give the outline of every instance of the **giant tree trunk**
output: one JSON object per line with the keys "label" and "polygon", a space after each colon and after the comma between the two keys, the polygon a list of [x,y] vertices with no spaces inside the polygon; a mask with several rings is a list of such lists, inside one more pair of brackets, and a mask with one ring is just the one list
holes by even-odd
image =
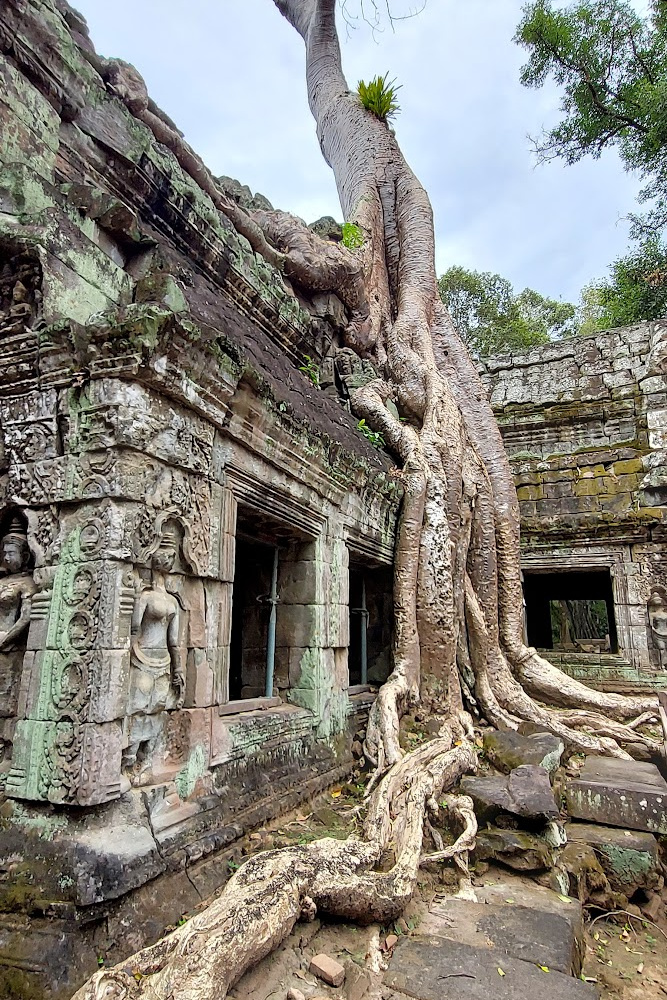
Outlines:
{"label": "giant tree trunk", "polygon": [[[656,708],[655,700],[595,692],[561,673],[523,643],[518,502],[500,434],[476,370],[437,294],[432,213],[428,196],[404,160],[391,128],[365,110],[343,77],[335,20],[335,0],[275,0],[276,6],[303,37],[306,48],[308,94],[323,154],[334,172],[345,219],[361,228],[364,244],[356,253],[322,242],[288,214],[257,212],[243,227],[260,254],[267,244],[287,251],[283,266],[290,279],[307,287],[337,291],[353,312],[348,344],[374,362],[379,377],[352,394],[353,411],[381,433],[400,462],[404,496],[395,557],[394,584],[395,630],[394,669],[373,705],[365,743],[378,768],[363,840],[331,841],[266,853],[244,864],[212,906],[173,934],[122,964],[139,972],[137,980],[119,969],[99,972],[76,995],[77,1000],[116,996],[182,1000],[220,1000],[239,976],[287,935],[302,912],[314,909],[363,921],[393,918],[411,896],[419,865],[426,810],[437,810],[437,797],[474,765],[469,708],[497,727],[517,728],[521,720],[536,722],[585,752],[617,754],[659,748],[624,721]],[[442,721],[440,737],[404,758],[398,740],[400,715],[419,700]],[[158,124],[156,133],[208,190],[210,176],[182,141]],[[466,827],[450,857],[469,849],[475,822],[468,804],[455,800],[453,808]],[[390,873],[373,872],[374,861],[391,841],[398,859]],[[404,419],[397,419],[386,405],[391,399]]]}
{"label": "giant tree trunk", "polygon": [[[624,720],[654,706],[654,700],[594,692],[561,673],[524,645],[519,553],[519,514],[515,490],[500,434],[476,370],[437,294],[432,213],[429,198],[405,161],[389,126],[365,110],[344,79],[335,22],[335,0],[275,0],[277,6],[303,37],[306,47],[308,95],[324,157],[334,171],[344,216],[360,227],[365,239],[358,255],[366,294],[350,328],[350,345],[373,359],[380,377],[353,394],[353,410],[378,430],[401,460],[405,496],[395,562],[395,668],[375,704],[366,745],[381,770],[399,759],[398,723],[401,712],[419,698],[448,719],[458,737],[467,729],[461,684],[489,722],[515,728],[522,719],[539,722],[582,750],[622,753],[611,737],[624,735],[630,743],[642,742],[635,732],[597,720],[597,737],[574,729],[578,717],[570,710],[567,725],[556,712],[540,707],[529,694],[551,704],[584,711],[581,724],[591,729],[591,711]],[[385,405],[391,398],[404,419],[399,421]]]}

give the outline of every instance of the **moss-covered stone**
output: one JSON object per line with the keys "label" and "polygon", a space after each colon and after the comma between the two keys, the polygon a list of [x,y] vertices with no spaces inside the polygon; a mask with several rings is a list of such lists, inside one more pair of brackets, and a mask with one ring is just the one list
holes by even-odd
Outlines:
{"label": "moss-covered stone", "polygon": [[544,496],[544,491],[541,485],[536,485],[532,486],[522,486],[517,489],[517,496],[520,501],[532,501],[541,500]]}
{"label": "moss-covered stone", "polygon": [[659,876],[659,859],[657,839],[651,834],[586,823],[572,823],[567,824],[566,831],[569,842],[588,846],[594,849],[611,887],[616,891],[625,893],[629,898],[638,889],[650,889],[657,883]]}

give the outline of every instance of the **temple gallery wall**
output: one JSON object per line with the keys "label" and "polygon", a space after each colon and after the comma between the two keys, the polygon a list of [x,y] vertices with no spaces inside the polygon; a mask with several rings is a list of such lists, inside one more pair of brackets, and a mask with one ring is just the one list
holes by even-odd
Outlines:
{"label": "temple gallery wall", "polygon": [[[308,298],[259,258],[172,155],[131,112],[114,88],[113,65],[96,55],[81,17],[61,0],[10,0],[0,7],[0,914],[0,996],[65,998],[94,969],[100,952],[114,962],[157,937],[228,878],[230,851],[241,836],[349,774],[352,746],[378,686],[391,671],[392,559],[401,488],[390,458],[360,432],[347,404],[350,389],[375,376],[371,366],[341,344],[346,307],[330,294]],[[522,515],[528,637],[573,672],[603,686],[664,687],[667,667],[667,576],[663,548],[667,325],[651,324],[488,362],[484,374],[514,468]],[[223,178],[228,198],[266,207],[266,200]]]}
{"label": "temple gallery wall", "polygon": [[667,566],[663,517],[667,495],[665,452],[667,445],[667,323],[645,323],[592,337],[564,341],[512,356],[491,358],[485,368],[485,379],[513,469],[521,513],[527,639],[572,674],[592,684],[620,691],[663,688],[667,681]]}
{"label": "temple gallery wall", "polygon": [[[0,672],[0,995],[68,997],[104,953],[122,957],[159,935],[228,878],[230,849],[244,833],[342,779],[352,767],[351,742],[363,725],[375,685],[390,671],[392,546],[401,491],[390,460],[362,435],[345,402],[350,387],[374,374],[339,341],[346,308],[330,294],[307,300],[255,254],[172,156],[111,91],[105,63],[94,54],[83,21],[63,2],[4,3],[0,12]],[[231,184],[228,197],[252,198],[248,190]]]}

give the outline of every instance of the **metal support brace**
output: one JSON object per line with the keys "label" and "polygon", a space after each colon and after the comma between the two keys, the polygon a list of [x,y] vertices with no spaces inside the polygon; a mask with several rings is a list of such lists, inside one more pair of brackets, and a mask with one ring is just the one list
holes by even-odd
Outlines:
{"label": "metal support brace", "polygon": [[277,605],[279,599],[277,593],[279,548],[275,546],[274,550],[271,585],[270,593],[267,600],[271,607],[268,628],[266,664],[266,685],[265,696],[270,699],[273,695],[273,688],[275,661],[276,627]]}

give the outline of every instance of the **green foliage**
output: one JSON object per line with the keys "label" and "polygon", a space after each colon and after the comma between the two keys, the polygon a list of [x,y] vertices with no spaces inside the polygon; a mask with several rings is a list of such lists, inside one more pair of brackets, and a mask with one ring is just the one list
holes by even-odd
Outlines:
{"label": "green foliage", "polygon": [[386,122],[400,111],[400,107],[396,99],[397,92],[401,87],[396,85],[395,80],[388,81],[388,72],[383,77],[377,76],[367,83],[362,80],[358,83],[358,94],[364,108],[370,112],[381,121]]}
{"label": "green foliage", "polygon": [[303,372],[310,380],[314,386],[319,387],[320,371],[319,366],[310,355],[304,355],[304,364],[299,367],[299,371]]}
{"label": "green foliage", "polygon": [[375,431],[367,425],[365,419],[362,418],[358,423],[357,426],[361,432],[370,442],[372,444],[379,449],[384,448],[386,444],[385,440],[381,432],[377,432]]}
{"label": "green foliage", "polygon": [[600,284],[590,283],[582,289],[578,311],[579,325],[579,334],[583,337],[593,335],[604,328],[604,318],[605,314]]}
{"label": "green foliage", "polygon": [[587,286],[582,293],[582,333],[593,333],[597,330],[629,325],[644,320],[653,320],[667,317],[667,246],[655,236],[651,236],[625,256],[616,260],[610,267],[610,276],[604,281]]}
{"label": "green foliage", "polygon": [[545,297],[531,289],[527,288],[516,296],[515,303],[519,310],[522,319],[534,337],[538,335],[544,339],[560,339],[574,335],[579,332],[575,318],[576,312],[575,306],[570,303]]}
{"label": "green foliage", "polygon": [[439,293],[450,313],[460,335],[474,356],[483,357],[493,353],[525,349],[555,339],[572,335],[577,332],[576,309],[572,304],[549,299],[529,288],[516,295],[509,280],[493,273],[472,271],[460,266],[453,266],[446,271],[438,281]]}
{"label": "green foliage", "polygon": [[607,608],[605,600],[554,600],[550,601],[550,611],[552,642],[553,648],[558,648],[564,642],[572,642],[589,639],[604,639],[609,631],[609,625]]}
{"label": "green foliage", "polygon": [[347,222],[342,224],[342,244],[349,249],[356,249],[362,247],[364,240],[362,230],[357,224]]}
{"label": "green foliage", "polygon": [[525,5],[515,40],[529,51],[529,59],[522,69],[521,78],[523,85],[540,88],[551,75],[563,90],[561,123],[544,133],[535,146],[542,159],[561,158],[572,164],[588,154],[598,158],[605,148],[616,147],[627,170],[636,170],[647,182],[639,199],[655,201],[645,218],[635,218],[635,234],[658,231],[667,224],[667,5],[661,0],[653,0],[647,17],[638,15],[631,4],[622,0],[577,0],[555,10],[551,0],[536,0]]}

